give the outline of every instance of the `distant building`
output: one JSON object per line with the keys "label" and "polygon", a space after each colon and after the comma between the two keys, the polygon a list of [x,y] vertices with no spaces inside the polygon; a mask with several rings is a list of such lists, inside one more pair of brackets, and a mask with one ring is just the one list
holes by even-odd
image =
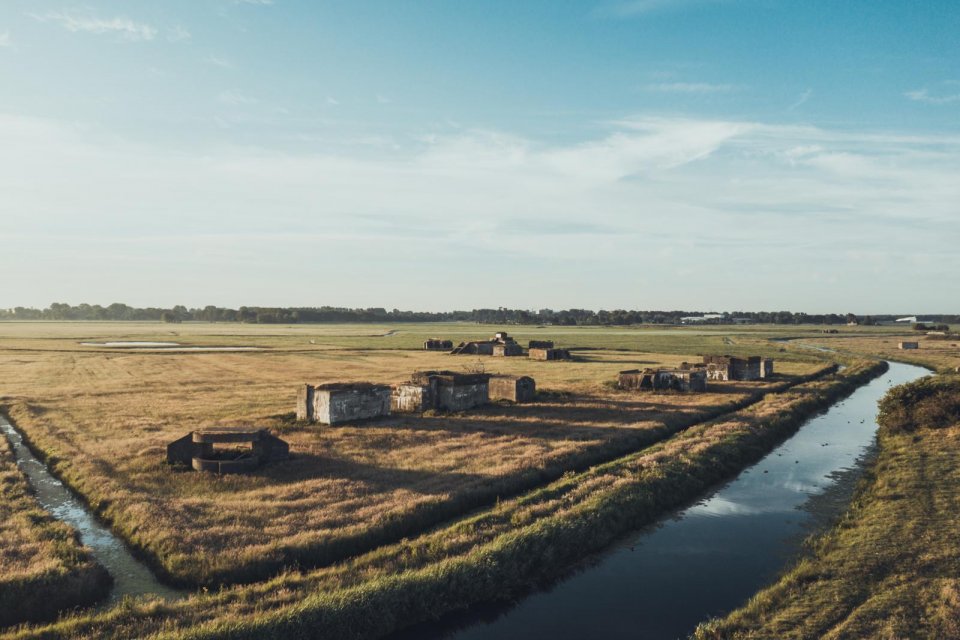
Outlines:
{"label": "distant building", "polygon": [[453,348],[453,343],[451,340],[433,339],[429,339],[424,342],[424,350],[432,350],[448,351]]}
{"label": "distant building", "polygon": [[899,349],[904,350],[915,350],[920,348],[919,342],[913,341],[902,341],[898,343]]}
{"label": "distant building", "polygon": [[513,342],[498,344],[494,344],[493,347],[492,355],[499,357],[522,356],[524,352],[520,344]]}
{"label": "distant building", "polygon": [[530,340],[527,348],[534,349],[534,348],[541,349],[549,349],[554,348],[555,345],[553,341],[547,340]]}
{"label": "distant building", "polygon": [[[496,332],[492,339],[485,341],[476,341],[462,342],[456,347],[452,349],[450,353],[456,355],[522,355],[522,348],[517,342],[504,331]],[[495,353],[496,346],[509,346],[509,349],[504,349],[499,353]],[[515,352],[519,348],[519,353]]]}

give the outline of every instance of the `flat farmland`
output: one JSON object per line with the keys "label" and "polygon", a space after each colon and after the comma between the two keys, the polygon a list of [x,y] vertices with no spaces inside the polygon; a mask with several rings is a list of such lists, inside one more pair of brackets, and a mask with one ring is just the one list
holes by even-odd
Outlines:
{"label": "flat farmland", "polygon": [[[424,337],[485,338],[496,328],[476,325],[425,325],[385,327],[361,325],[306,326],[117,324],[113,323],[25,324],[0,324],[0,399],[6,411],[57,472],[171,581],[193,585],[251,581],[271,575],[283,567],[327,564],[402,537],[414,535],[457,515],[658,441],[683,428],[729,410],[825,365],[803,350],[781,351],[766,333],[613,329],[533,330],[517,337],[554,338],[559,346],[584,347],[576,362],[536,362],[521,358],[460,357],[417,350]],[[298,425],[293,420],[294,398],[299,383],[334,381],[402,382],[414,370],[438,368],[526,374],[536,378],[542,400],[530,405],[495,404],[468,413],[394,417],[366,423],[329,427]],[[292,459],[246,476],[220,477],[172,470],[164,461],[165,444],[194,429],[222,425],[247,425],[270,428],[290,443]],[[777,353],[778,378],[766,383],[717,383],[705,394],[628,394],[610,388],[619,369],[675,364],[697,353]],[[79,343],[127,340],[177,342],[182,346],[261,347],[257,352],[136,350],[84,346]]]}

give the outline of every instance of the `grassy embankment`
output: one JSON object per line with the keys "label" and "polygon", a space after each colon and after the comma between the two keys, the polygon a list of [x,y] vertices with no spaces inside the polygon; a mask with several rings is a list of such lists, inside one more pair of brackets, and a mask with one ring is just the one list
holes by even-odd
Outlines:
{"label": "grassy embankment", "polygon": [[76,532],[41,509],[32,495],[26,478],[17,466],[13,451],[5,435],[0,432],[0,626],[26,621],[39,621],[55,617],[60,610],[89,605],[105,596],[110,587],[110,580],[106,573],[91,557],[88,550],[80,544]]}
{"label": "grassy embankment", "polygon": [[[319,566],[422,531],[460,514],[656,442],[696,422],[733,410],[824,366],[804,354],[781,353],[763,339],[704,332],[576,331],[579,343],[629,340],[637,352],[586,351],[577,363],[543,363],[519,358],[483,360],[486,366],[501,371],[534,375],[540,387],[559,392],[531,406],[492,406],[463,415],[411,416],[329,429],[292,425],[289,421],[296,384],[308,380],[364,380],[389,383],[405,379],[414,368],[467,367],[478,360],[421,352],[343,347],[340,342],[393,340],[408,327],[383,332],[371,327],[255,327],[232,325],[176,327],[178,341],[203,344],[257,344],[266,350],[248,353],[148,353],[83,347],[78,341],[113,339],[166,339],[163,325],[0,325],[0,375],[4,404],[34,447],[45,455],[54,471],[88,501],[129,542],[169,576],[185,584],[262,580],[288,565]],[[164,463],[164,445],[192,429],[216,424],[252,424],[278,429],[291,444],[294,460],[245,477],[214,478],[189,472],[173,473]],[[676,363],[684,357],[665,351],[682,348],[681,353],[731,351],[776,353],[782,378],[771,382],[716,384],[711,394],[617,394],[604,385],[622,368]],[[418,330],[440,335],[453,328],[430,326]],[[482,338],[490,328],[459,327]]]}
{"label": "grassy embankment", "polygon": [[822,638],[831,640],[869,638],[887,639],[902,638],[940,640],[960,637],[960,528],[960,378],[953,375],[925,379],[892,389],[881,403],[878,459],[870,471],[850,509],[835,528],[811,542],[811,555],[802,559],[775,584],[753,597],[748,604],[725,618],[702,625],[695,636],[698,640],[790,638]]}
{"label": "grassy embankment", "polygon": [[370,638],[484,601],[509,599],[560,576],[590,553],[601,550],[622,535],[691,500],[759,458],[811,415],[887,369],[885,363],[855,363],[844,371],[768,397],[750,407],[708,423],[697,425],[642,451],[576,474],[569,474],[551,484],[414,539],[384,547],[342,563],[300,574],[290,573],[259,584],[230,588],[172,603],[131,603],[100,613],[72,617],[46,627],[24,629],[10,637],[29,638],[93,637],[236,638]]}

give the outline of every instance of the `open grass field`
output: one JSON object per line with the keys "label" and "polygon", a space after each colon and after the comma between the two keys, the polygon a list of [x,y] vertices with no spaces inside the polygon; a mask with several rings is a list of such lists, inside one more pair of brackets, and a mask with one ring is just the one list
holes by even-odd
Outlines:
{"label": "open grass field", "polygon": [[[168,340],[168,325],[86,324],[0,324],[0,402],[31,443],[48,457],[53,469],[171,580],[185,584],[213,584],[262,579],[289,565],[318,566],[421,531],[452,517],[596,463],[606,461],[662,439],[683,428],[733,409],[824,365],[807,352],[782,352],[763,337],[694,331],[685,340],[672,331],[572,330],[578,341],[542,331],[535,334],[568,345],[589,343],[576,362],[551,362],[428,353],[416,349],[424,335],[486,337],[489,327],[437,326],[392,329],[363,326],[286,327],[185,325],[176,327],[176,341],[187,345],[260,346],[263,352],[163,352],[84,347],[79,342],[117,340]],[[489,371],[533,375],[547,399],[527,406],[493,405],[463,414],[398,417],[362,424],[327,427],[297,425],[291,421],[296,387],[303,382],[342,381],[401,382],[415,369],[479,367]],[[173,470],[164,463],[165,444],[195,428],[237,424],[272,428],[290,442],[294,459],[247,476],[217,477]],[[730,352],[777,354],[779,377],[769,382],[716,384],[705,394],[628,394],[609,388],[620,369],[678,363],[686,354]],[[414,349],[374,349],[385,335]],[[609,341],[634,351],[613,351],[596,347]]]}
{"label": "open grass field", "polygon": [[957,523],[960,504],[960,379],[955,374],[934,382],[917,382],[895,390],[884,400],[879,437],[880,456],[848,514],[836,528],[813,542],[811,555],[803,559],[779,581],[753,598],[749,603],[726,618],[702,625],[696,636],[699,640],[734,640],[780,638],[820,638],[832,640],[869,638],[886,639],[902,638],[939,640],[960,637],[960,548]]}
{"label": "open grass field", "polygon": [[509,598],[565,572],[586,554],[601,549],[619,536],[664,514],[756,459],[802,423],[805,418],[885,369],[883,363],[860,363],[841,372],[768,397],[750,407],[688,429],[646,449],[578,473],[571,473],[541,488],[496,505],[412,539],[393,544],[328,567],[305,572],[290,572],[265,582],[193,595],[181,601],[129,603],[103,611],[68,617],[55,624],[10,632],[9,638],[241,638],[378,637],[403,626],[482,601]]}

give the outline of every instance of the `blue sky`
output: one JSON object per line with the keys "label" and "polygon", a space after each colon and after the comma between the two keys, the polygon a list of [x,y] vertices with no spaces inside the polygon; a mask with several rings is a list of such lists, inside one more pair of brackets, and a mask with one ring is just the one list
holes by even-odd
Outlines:
{"label": "blue sky", "polygon": [[6,0],[0,9],[0,306],[47,305],[52,301],[157,305],[332,305],[438,309],[487,307],[751,309],[917,313],[958,312],[954,293],[960,286],[960,4],[950,1],[635,0],[588,2],[312,2],[288,0],[203,0],[155,2]]}

